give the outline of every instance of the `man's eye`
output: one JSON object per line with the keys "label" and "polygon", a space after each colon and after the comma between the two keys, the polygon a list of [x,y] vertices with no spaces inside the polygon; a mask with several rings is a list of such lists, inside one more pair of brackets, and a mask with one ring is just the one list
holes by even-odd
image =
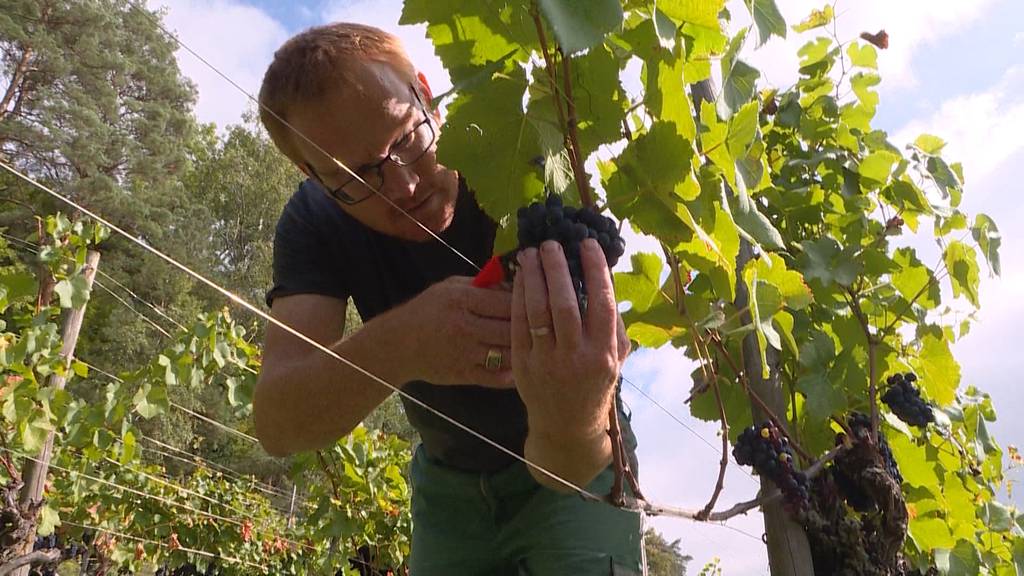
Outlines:
{"label": "man's eye", "polygon": [[410,133],[405,135],[391,147],[394,150],[399,150],[407,146],[411,142],[412,138],[412,133]]}

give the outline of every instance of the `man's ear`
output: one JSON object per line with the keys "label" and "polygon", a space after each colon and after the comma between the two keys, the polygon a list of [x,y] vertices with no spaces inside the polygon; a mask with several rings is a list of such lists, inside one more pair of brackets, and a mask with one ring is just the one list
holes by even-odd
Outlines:
{"label": "man's ear", "polygon": [[432,106],[433,94],[426,76],[418,70],[417,75],[419,86],[426,101],[424,103],[431,111],[436,121],[440,124],[440,112]]}

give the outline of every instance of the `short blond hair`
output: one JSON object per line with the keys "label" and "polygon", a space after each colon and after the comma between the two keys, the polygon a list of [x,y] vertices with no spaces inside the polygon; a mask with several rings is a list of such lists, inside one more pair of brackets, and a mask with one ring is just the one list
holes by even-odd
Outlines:
{"label": "short blond hair", "polygon": [[293,145],[293,134],[278,118],[288,121],[289,114],[296,106],[317,104],[328,92],[344,90],[364,91],[364,87],[354,80],[353,71],[361,62],[372,61],[388,63],[413,83],[417,73],[400,40],[394,35],[374,27],[355,23],[340,22],[310,28],[290,39],[275,52],[273,60],[265,73],[259,95],[260,119],[277,147],[295,162],[302,163]]}

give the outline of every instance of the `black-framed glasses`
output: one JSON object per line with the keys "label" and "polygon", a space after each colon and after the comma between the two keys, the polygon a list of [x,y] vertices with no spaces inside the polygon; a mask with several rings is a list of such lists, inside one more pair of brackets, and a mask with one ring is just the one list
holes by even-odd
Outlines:
{"label": "black-framed glasses", "polygon": [[349,175],[345,182],[335,188],[328,186],[307,161],[306,166],[312,176],[325,190],[329,195],[342,203],[350,205],[364,201],[383,186],[384,179],[382,169],[388,161],[400,166],[409,166],[420,160],[434,144],[436,134],[431,117],[414,86],[410,84],[410,89],[424,117],[415,127],[391,145],[386,156],[378,162],[361,168],[355,172],[364,182],[360,182],[355,176]]}

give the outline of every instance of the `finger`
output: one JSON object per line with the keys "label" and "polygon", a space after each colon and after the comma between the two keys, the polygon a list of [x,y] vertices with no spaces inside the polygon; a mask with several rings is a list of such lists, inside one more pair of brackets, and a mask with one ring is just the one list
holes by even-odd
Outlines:
{"label": "finger", "polygon": [[[471,352],[476,358],[475,366],[492,372],[498,372],[511,368],[513,355],[511,348],[496,346],[477,346],[474,352]],[[500,354],[500,362],[495,366],[488,366],[487,361],[494,351]]]}
{"label": "finger", "polygon": [[618,348],[618,357],[620,361],[624,361],[632,351],[632,343],[628,336],[621,314],[617,314],[616,329]]}
{"label": "finger", "polygon": [[581,257],[585,279],[588,303],[586,312],[585,325],[587,337],[605,345],[610,349],[617,348],[616,337],[616,324],[618,316],[610,274],[604,254],[597,241],[593,239],[586,239],[581,244]]}
{"label": "finger", "polygon": [[522,274],[517,274],[513,280],[511,332],[511,338],[513,354],[517,357],[524,357],[529,351],[532,344],[526,310],[525,297],[524,278]]}
{"label": "finger", "polygon": [[512,297],[511,293],[505,290],[467,286],[467,309],[479,316],[506,319],[511,318],[511,305]]}
{"label": "finger", "polygon": [[484,345],[491,346],[498,346],[506,348],[510,348],[512,344],[512,324],[510,320],[498,319],[479,317],[473,317],[470,321],[470,329],[477,337],[478,342]]}
{"label": "finger", "polygon": [[[541,248],[541,257],[548,294],[551,317],[557,343],[564,348],[574,349],[579,346],[582,336],[581,320],[578,301],[575,294],[563,249],[556,241],[545,241]],[[543,324],[531,324],[531,327],[540,328]]]}
{"label": "finger", "polygon": [[513,373],[511,369],[504,369],[497,371],[489,370],[481,366],[475,366],[470,370],[469,379],[476,385],[488,388],[505,389],[510,389],[515,388],[515,383]]}
{"label": "finger", "polygon": [[[529,248],[520,252],[519,256],[521,268],[517,274],[517,278],[522,277],[526,308],[526,315],[529,327],[552,326],[550,309],[548,301],[548,290],[540,258],[539,251],[535,248]],[[532,348],[535,343],[530,343]]]}

